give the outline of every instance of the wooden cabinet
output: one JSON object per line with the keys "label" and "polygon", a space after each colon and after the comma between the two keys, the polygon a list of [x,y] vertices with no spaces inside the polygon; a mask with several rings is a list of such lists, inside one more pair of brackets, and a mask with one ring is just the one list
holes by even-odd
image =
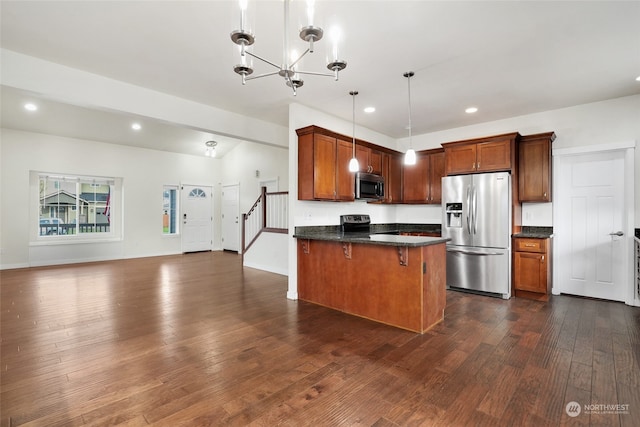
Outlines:
{"label": "wooden cabinet", "polygon": [[385,179],[385,196],[384,203],[401,203],[403,195],[402,192],[402,172],[403,168],[402,161],[402,157],[399,153],[397,154],[383,153],[382,158],[382,175]]}
{"label": "wooden cabinet", "polygon": [[445,176],[445,157],[444,150],[441,149],[432,151],[429,155],[429,196],[428,203],[437,204],[441,204],[442,186],[442,177]]}
{"label": "wooden cabinet", "polygon": [[369,319],[420,333],[424,332],[443,319],[446,302],[446,242],[421,246],[393,246],[332,241],[297,239],[297,290],[299,299]]}
{"label": "wooden cabinet", "polygon": [[444,150],[440,149],[417,152],[416,165],[405,165],[403,169],[403,203],[410,203],[437,204],[441,203],[441,179],[444,174],[445,161],[444,154]]}
{"label": "wooden cabinet", "polygon": [[429,163],[429,156],[420,152],[416,154],[416,165],[403,165],[403,203],[426,203],[428,198]]}
{"label": "wooden cabinet", "polygon": [[519,201],[524,202],[551,202],[552,168],[551,164],[552,160],[551,145],[555,138],[555,134],[551,132],[532,135],[522,136],[518,144]]}
{"label": "wooden cabinet", "polygon": [[510,171],[515,165],[515,144],[518,134],[513,133],[478,139],[452,142],[442,144],[445,154],[445,169],[446,175],[451,175],[482,172],[505,171]]}
{"label": "wooden cabinet", "polygon": [[339,137],[338,135],[314,126],[297,130],[298,136],[298,200],[321,200],[354,201],[354,174],[348,171],[348,165],[352,155],[352,143]]}
{"label": "wooden cabinet", "polygon": [[381,175],[383,171],[382,158],[382,154],[381,152],[359,144],[356,144],[356,157],[359,163],[359,171]]}
{"label": "wooden cabinet", "polygon": [[516,237],[514,240],[514,261],[513,270],[514,288],[516,297],[523,297],[546,301],[549,297],[551,290],[552,277],[551,272],[551,247],[549,238],[530,238]]}

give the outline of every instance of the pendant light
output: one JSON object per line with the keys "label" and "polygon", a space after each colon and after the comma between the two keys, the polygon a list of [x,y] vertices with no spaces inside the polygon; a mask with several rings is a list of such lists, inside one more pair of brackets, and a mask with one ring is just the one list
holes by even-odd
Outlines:
{"label": "pendant light", "polygon": [[405,154],[404,163],[406,165],[415,165],[417,161],[416,153],[412,146],[412,140],[411,103],[411,88],[410,81],[412,76],[414,76],[414,71],[409,71],[403,74],[407,79],[408,85],[408,100],[409,122],[408,128],[409,132],[409,148]]}
{"label": "pendant light", "polygon": [[352,122],[353,126],[352,133],[353,137],[352,144],[352,157],[349,163],[349,172],[359,172],[359,163],[356,157],[355,151],[356,147],[355,130],[355,96],[358,95],[358,91],[351,91],[348,93],[352,96],[353,102],[353,118]]}

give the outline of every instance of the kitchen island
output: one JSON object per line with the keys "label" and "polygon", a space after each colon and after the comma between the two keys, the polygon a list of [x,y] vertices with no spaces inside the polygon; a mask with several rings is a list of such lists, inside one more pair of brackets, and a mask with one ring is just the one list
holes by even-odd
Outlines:
{"label": "kitchen island", "polygon": [[421,235],[407,235],[424,233],[395,232],[361,233],[343,233],[336,227],[296,227],[294,236],[297,240],[298,262],[298,295],[299,299],[422,334],[443,319],[446,300],[446,239]]}

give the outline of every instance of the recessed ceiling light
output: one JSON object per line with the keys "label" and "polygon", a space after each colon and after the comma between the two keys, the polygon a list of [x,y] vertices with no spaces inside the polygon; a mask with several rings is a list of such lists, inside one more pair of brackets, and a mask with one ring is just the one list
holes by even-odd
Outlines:
{"label": "recessed ceiling light", "polygon": [[469,107],[465,109],[465,112],[468,114],[472,114],[477,112],[478,110],[478,108],[476,107]]}
{"label": "recessed ceiling light", "polygon": [[364,112],[367,113],[372,113],[376,111],[375,107],[366,107],[365,109],[364,107]]}
{"label": "recessed ceiling light", "polygon": [[635,80],[640,82],[640,76],[636,77],[636,79]]}
{"label": "recessed ceiling light", "polygon": [[141,129],[141,125],[138,123],[133,123],[131,126],[132,129],[137,131]]}
{"label": "recessed ceiling light", "polygon": [[24,108],[28,111],[37,111],[38,108],[36,104],[30,103],[26,103],[24,106]]}

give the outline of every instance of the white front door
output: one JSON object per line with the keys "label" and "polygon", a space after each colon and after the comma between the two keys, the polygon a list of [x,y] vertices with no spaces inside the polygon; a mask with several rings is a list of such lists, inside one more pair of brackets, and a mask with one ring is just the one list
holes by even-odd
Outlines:
{"label": "white front door", "polygon": [[556,273],[554,280],[554,293],[564,293],[618,301],[627,301],[632,280],[628,254],[632,251],[632,238],[628,216],[629,208],[625,186],[625,150],[611,151],[555,156],[554,180],[557,184],[554,199],[554,225],[555,243],[554,266]]}
{"label": "white front door", "polygon": [[239,218],[239,187],[238,183],[233,185],[224,185],[222,188],[222,244],[223,250],[235,251],[238,252],[239,248],[240,223]]}
{"label": "white front door", "polygon": [[182,185],[182,252],[210,251],[212,247],[212,187],[208,186],[200,186]]}

